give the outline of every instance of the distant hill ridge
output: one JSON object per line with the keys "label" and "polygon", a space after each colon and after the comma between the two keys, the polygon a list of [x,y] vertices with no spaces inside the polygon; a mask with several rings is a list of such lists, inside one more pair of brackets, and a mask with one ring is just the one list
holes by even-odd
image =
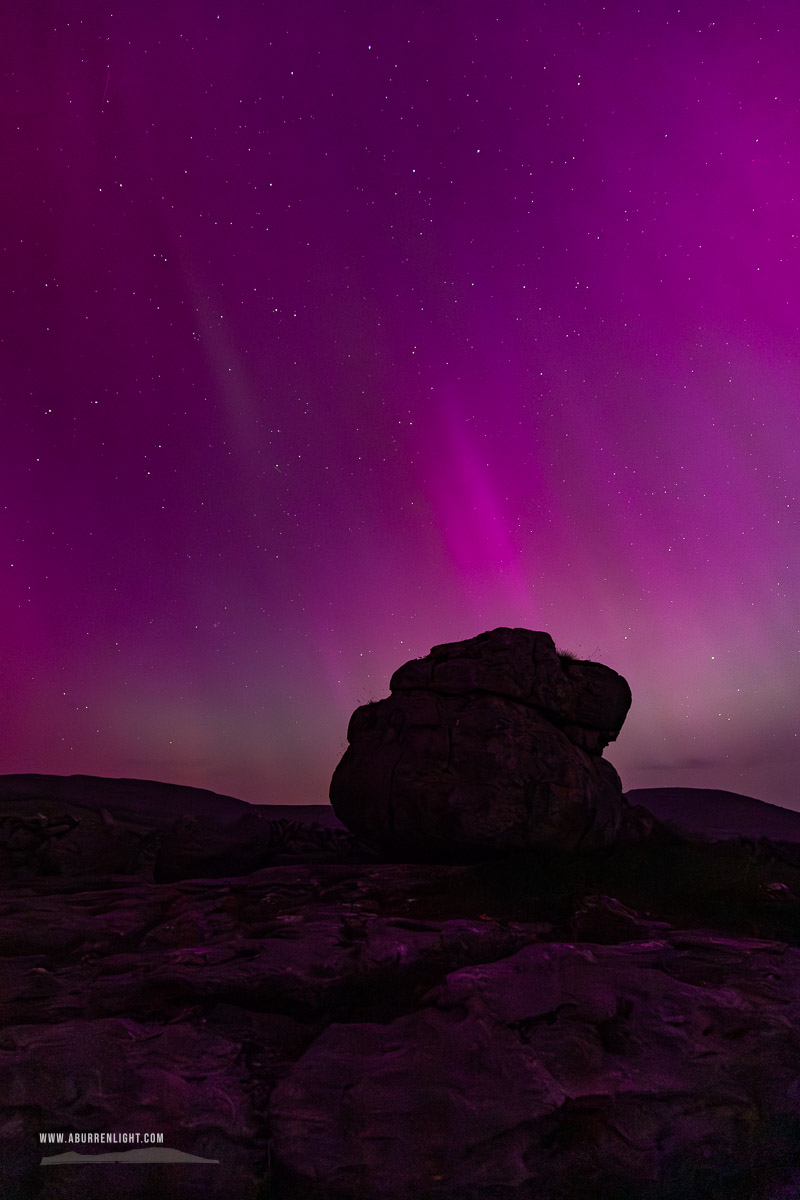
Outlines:
{"label": "distant hill ridge", "polygon": [[688,831],[702,834],[717,839],[736,837],[758,838],[765,837],[775,841],[800,842],[800,812],[725,790],[682,788],[668,788],[634,789],[624,794],[630,805],[643,805],[662,821],[674,824]]}
{"label": "distant hill ridge", "polygon": [[114,778],[86,775],[0,774],[0,801],[45,799],[62,801],[98,812],[106,807],[119,820],[138,821],[144,818],[157,827],[167,829],[180,816],[190,814],[228,825],[254,809],[268,819],[289,819],[341,827],[329,804],[311,805],[253,805],[245,801],[205,789],[164,782],[131,778]]}
{"label": "distant hill ridge", "polygon": [[[79,774],[68,776],[20,773],[0,775],[0,802],[19,800],[58,800],[99,813],[107,808],[118,821],[145,821],[157,828],[167,829],[181,816],[191,814],[225,826],[254,811],[267,820],[285,819],[343,829],[329,803],[314,805],[254,805],[242,800],[205,789],[164,782],[131,778],[113,778]],[[624,794],[629,804],[646,806],[660,820],[715,838],[760,837],[800,843],[800,812],[726,790],[667,787],[663,788],[634,789]]]}

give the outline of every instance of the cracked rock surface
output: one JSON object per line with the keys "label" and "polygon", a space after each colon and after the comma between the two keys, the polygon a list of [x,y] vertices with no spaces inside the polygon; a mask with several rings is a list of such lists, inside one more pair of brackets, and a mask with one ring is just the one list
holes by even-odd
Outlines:
{"label": "cracked rock surface", "polygon": [[[107,816],[60,791],[3,797],[0,818],[75,840],[76,851],[43,860],[36,836],[9,855],[0,903],[0,1196],[5,1200],[197,1200],[618,1200],[730,1200],[796,1200],[800,1186],[800,866],[795,843],[737,836],[735,827],[714,841],[653,825],[651,836],[574,853],[542,848],[460,864],[357,861],[357,844],[345,835],[324,844],[319,822],[284,833],[268,864],[249,871],[233,840],[224,851],[244,868],[224,876],[156,877],[160,835],[180,817],[155,790],[152,815],[141,791],[135,813],[110,781],[94,781]],[[42,1157],[72,1148],[88,1154],[107,1147],[42,1145],[39,1134],[163,1133],[165,1147],[214,1163],[42,1163]],[[96,859],[106,865],[129,834],[146,849],[128,859],[129,871],[98,872],[80,838],[87,829]],[[181,870],[209,863],[208,844],[199,839],[196,859],[187,850]]]}
{"label": "cracked rock surface", "polygon": [[[615,946],[532,944],[499,961],[459,969],[425,996],[418,1010],[386,1024],[334,1024],[319,1037],[273,1091],[270,1107],[275,1152],[291,1173],[297,1196],[350,1198],[362,1194],[394,1200],[441,1197],[591,1197],[629,1195],[647,1195],[722,1195],[719,1179],[735,1182],[737,1160],[750,1159],[752,1180],[769,1165],[768,1155],[781,1152],[781,1117],[800,1113],[797,1078],[800,1071],[800,952],[778,943],[674,932],[672,936]],[[325,1152],[310,1162],[307,1148],[315,1141]]]}

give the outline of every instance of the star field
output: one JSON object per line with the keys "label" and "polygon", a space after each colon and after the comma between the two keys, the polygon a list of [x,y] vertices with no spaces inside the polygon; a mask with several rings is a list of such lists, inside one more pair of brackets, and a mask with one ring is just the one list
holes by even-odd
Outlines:
{"label": "star field", "polygon": [[204,786],[257,802],[323,802],[355,706],[386,694],[393,669],[434,645],[506,624],[550,631],[560,648],[605,662],[628,677],[635,701],[619,741],[608,752],[626,786],[722,787],[795,807],[800,667],[798,512],[800,261],[800,10],[792,3],[670,3],[359,3],[102,5],[92,0],[17,7],[0,17],[7,138],[3,189],[2,461],[3,770],[136,776]]}

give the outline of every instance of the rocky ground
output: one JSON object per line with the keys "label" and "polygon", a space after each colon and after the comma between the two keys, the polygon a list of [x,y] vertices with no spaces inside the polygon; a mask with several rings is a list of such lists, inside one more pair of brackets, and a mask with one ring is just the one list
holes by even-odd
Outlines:
{"label": "rocky ground", "polygon": [[[159,783],[31,776],[0,777],[0,1197],[14,1200],[502,1200],[800,1200],[800,817],[739,797],[665,789],[624,798],[619,777],[602,752],[619,734],[632,699],[626,681],[609,667],[559,653],[547,632],[502,628],[440,647],[394,672],[388,698],[357,709],[331,787],[332,809],[292,813]],[[40,1143],[45,1134],[163,1134],[157,1156],[139,1144]],[[95,1156],[115,1152],[134,1156],[111,1162]]]}
{"label": "rocky ground", "polygon": [[[343,830],[234,807],[203,805],[153,786],[124,784],[5,777],[0,783],[0,1011],[0,1195],[5,1200],[75,1200],[93,1197],[252,1200],[585,1200],[602,1197],[787,1199],[800,1196],[800,871],[796,843],[729,835],[719,842],[681,836],[658,825],[652,838],[575,854],[533,851],[463,863],[378,862]],[[41,1165],[40,1132],[163,1132],[166,1147],[215,1162]]]}

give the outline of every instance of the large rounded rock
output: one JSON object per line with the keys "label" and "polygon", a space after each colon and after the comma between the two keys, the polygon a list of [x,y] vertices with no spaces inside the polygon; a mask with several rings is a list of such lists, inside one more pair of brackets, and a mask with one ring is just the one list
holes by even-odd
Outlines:
{"label": "large rounded rock", "polygon": [[356,709],[348,730],[349,746],[333,775],[330,796],[336,816],[355,833],[400,851],[429,854],[468,848],[520,849],[541,846],[572,850],[610,843],[619,831],[622,808],[621,784],[613,767],[601,758],[602,748],[617,735],[631,702],[626,680],[605,666],[560,657],[549,634],[502,628],[467,641],[435,647],[428,657],[405,664],[392,677],[390,698]]}

